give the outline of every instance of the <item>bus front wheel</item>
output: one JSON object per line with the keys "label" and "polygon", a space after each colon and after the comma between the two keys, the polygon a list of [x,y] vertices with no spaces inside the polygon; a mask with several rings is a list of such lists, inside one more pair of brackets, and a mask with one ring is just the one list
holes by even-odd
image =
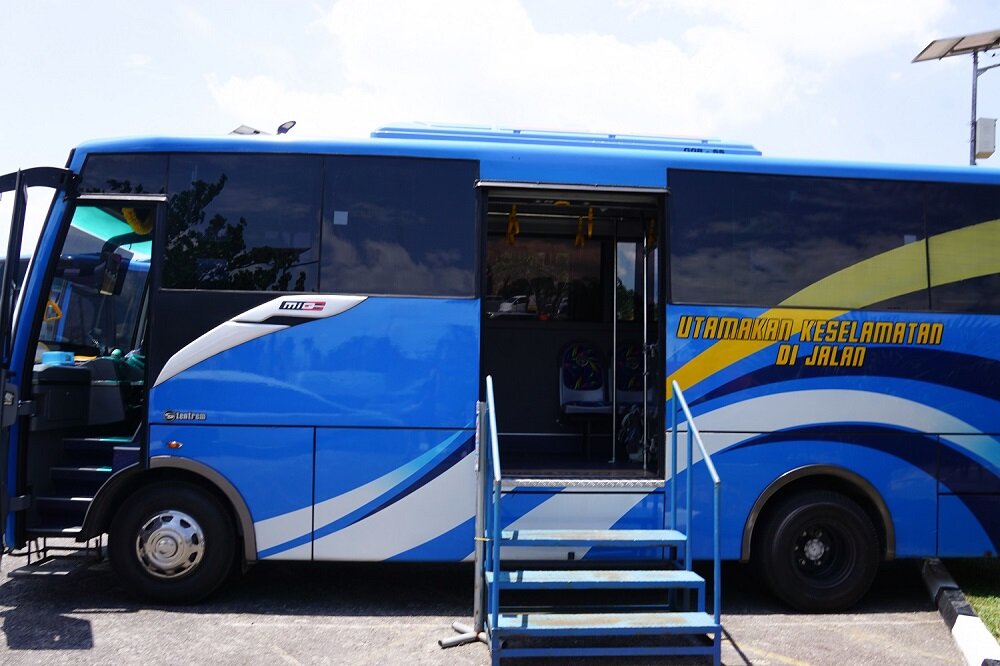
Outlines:
{"label": "bus front wheel", "polygon": [[131,590],[139,596],[159,603],[195,603],[212,593],[228,576],[235,561],[235,539],[233,526],[225,509],[215,497],[191,484],[156,484],[129,497],[115,516],[110,529],[109,556],[113,568]]}
{"label": "bus front wheel", "polygon": [[764,523],[756,559],[762,575],[774,594],[793,608],[809,612],[825,612],[845,610],[858,602],[868,590],[876,574],[880,558],[878,536],[870,518],[852,499],[834,492],[816,491],[792,496],[775,507]]}

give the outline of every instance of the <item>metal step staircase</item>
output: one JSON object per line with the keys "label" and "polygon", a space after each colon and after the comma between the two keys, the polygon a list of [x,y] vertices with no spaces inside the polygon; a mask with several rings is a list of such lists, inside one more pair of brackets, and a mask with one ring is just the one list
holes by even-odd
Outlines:
{"label": "metal step staircase", "polygon": [[[678,386],[674,384],[675,405],[686,417],[688,460],[692,460],[692,445],[697,442],[715,489],[715,559],[712,612],[706,612],[706,581],[692,570],[689,536],[678,528],[677,484],[665,483],[663,528],[611,530],[550,529],[503,529],[500,510],[503,492],[512,481],[501,477],[492,378],[487,378],[487,402],[480,406],[479,449],[480,509],[477,513],[477,579],[475,628],[465,635],[489,643],[493,665],[508,657],[605,657],[671,655],[703,655],[721,664],[719,521],[719,478],[698,434]],[[557,567],[542,565],[520,570],[502,559],[503,547],[570,547],[636,549],[662,548],[663,560],[634,559],[610,569],[595,567],[593,561],[559,562]],[[672,410],[671,445],[671,478],[677,479],[677,412]],[[526,602],[519,592],[548,594],[546,603]],[[685,501],[683,524],[691,526],[692,510]],[[687,498],[691,497],[691,474],[687,474]]]}
{"label": "metal step staircase", "polygon": [[138,448],[130,437],[118,436],[98,437],[69,437],[62,440],[62,452],[55,464],[51,467],[48,484],[34,500],[36,512],[28,527],[28,533],[30,538],[64,536],[71,536],[79,533],[85,514],[97,491],[110,477],[114,471],[138,459]]}
{"label": "metal step staircase", "polygon": [[26,530],[28,544],[23,552],[15,553],[27,557],[26,564],[7,573],[11,577],[68,577],[102,560],[104,556],[105,541],[102,535],[80,544],[75,539],[81,531],[86,513],[98,491],[114,472],[139,460],[139,446],[134,437],[104,435],[88,437],[64,437],[56,440],[60,446],[49,467],[49,477],[33,499]]}

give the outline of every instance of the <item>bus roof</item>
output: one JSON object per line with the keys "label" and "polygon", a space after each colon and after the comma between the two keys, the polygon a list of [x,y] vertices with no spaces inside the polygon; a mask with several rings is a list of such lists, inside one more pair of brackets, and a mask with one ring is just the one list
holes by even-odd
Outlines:
{"label": "bus roof", "polygon": [[717,139],[682,137],[633,135],[629,134],[569,132],[547,130],[495,128],[484,126],[409,123],[383,127],[371,133],[373,138],[411,139],[454,141],[476,141],[500,143],[535,144],[554,146],[578,146],[596,148],[602,147],[643,149],[661,151],[760,156],[761,152],[749,144],[727,142]]}
{"label": "bus roof", "polygon": [[667,168],[793,175],[1000,184],[1000,169],[985,167],[846,162],[765,157],[751,145],[717,140],[534,130],[496,129],[473,126],[412,124],[388,126],[375,131],[370,138],[354,139],[308,138],[288,135],[226,135],[211,137],[139,137],[90,141],[79,146],[71,156],[69,166],[78,172],[89,153],[179,152],[335,154],[344,155],[390,155],[416,157],[469,159],[481,162],[481,179],[495,181],[612,186],[665,187]]}

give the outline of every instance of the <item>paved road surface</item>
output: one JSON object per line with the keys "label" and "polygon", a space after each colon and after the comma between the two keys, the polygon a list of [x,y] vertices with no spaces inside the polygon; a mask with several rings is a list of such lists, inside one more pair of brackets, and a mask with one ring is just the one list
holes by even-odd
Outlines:
{"label": "paved road surface", "polygon": [[[472,571],[467,565],[403,565],[263,563],[204,603],[193,607],[146,607],[133,601],[103,562],[63,579],[9,579],[7,571],[24,563],[23,558],[4,557],[0,582],[0,609],[3,635],[0,664],[139,664],[172,663],[224,665],[263,664],[403,664],[480,665],[489,663],[487,648],[479,643],[441,651],[436,640],[453,635],[450,624],[471,617]],[[724,566],[724,664],[878,664],[963,664],[962,659],[923,586],[916,562],[885,565],[871,594],[854,613],[839,615],[796,615],[788,613],[756,587],[750,569],[737,565]],[[615,662],[634,664],[673,664],[706,662],[644,659]],[[510,664],[558,664],[552,660],[510,660]]]}

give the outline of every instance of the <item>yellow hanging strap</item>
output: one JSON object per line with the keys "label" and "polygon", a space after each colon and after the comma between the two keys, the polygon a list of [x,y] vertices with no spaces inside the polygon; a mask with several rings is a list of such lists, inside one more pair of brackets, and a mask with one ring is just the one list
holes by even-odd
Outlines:
{"label": "yellow hanging strap", "polygon": [[648,252],[655,248],[657,241],[656,222],[655,218],[646,221],[646,251]]}
{"label": "yellow hanging strap", "polygon": [[43,323],[57,321],[62,318],[63,314],[61,309],[57,302],[49,298],[43,316]]}
{"label": "yellow hanging strap", "polygon": [[[575,247],[583,247],[585,244],[585,239],[593,237],[594,227],[594,212],[592,207],[588,209],[588,213],[586,217],[582,216],[578,217],[578,225],[576,237],[574,243]],[[586,219],[586,237],[584,234],[584,222]]]}
{"label": "yellow hanging strap", "polygon": [[134,232],[140,235],[148,235],[152,231],[153,225],[153,216],[151,210],[144,210],[140,213],[137,209],[125,206],[122,210],[123,217],[126,223]]}
{"label": "yellow hanging strap", "polygon": [[520,232],[520,226],[517,214],[516,204],[513,204],[509,213],[506,234],[506,241],[508,245],[514,245],[516,237]]}

